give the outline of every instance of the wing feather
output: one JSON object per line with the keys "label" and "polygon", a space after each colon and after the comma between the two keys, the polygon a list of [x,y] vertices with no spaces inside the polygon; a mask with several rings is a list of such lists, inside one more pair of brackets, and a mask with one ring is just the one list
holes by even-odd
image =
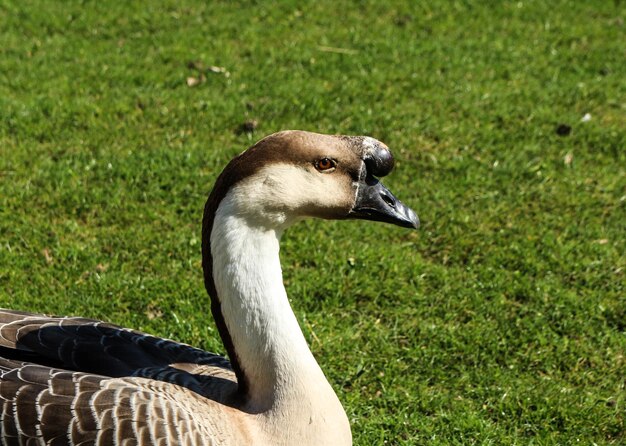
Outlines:
{"label": "wing feather", "polygon": [[[170,445],[195,445],[214,444],[222,419],[226,424],[234,409],[220,403],[224,395],[214,390],[219,387],[225,395],[236,389],[235,378],[228,362],[223,358],[188,346],[97,321],[81,318],[57,318],[0,309],[0,445],[123,445],[127,446]],[[248,435],[241,426],[242,432],[232,434],[244,438]],[[202,413],[211,413],[211,419],[205,419]]]}
{"label": "wing feather", "polygon": [[39,357],[53,362],[56,366],[67,369],[102,374],[109,376],[127,376],[140,373],[144,369],[151,369],[167,367],[175,363],[193,364],[201,371],[206,365],[231,371],[230,364],[226,358],[177,342],[156,337],[96,320],[74,317],[51,317],[7,310],[0,310],[0,347],[21,351],[25,354],[34,353]]}

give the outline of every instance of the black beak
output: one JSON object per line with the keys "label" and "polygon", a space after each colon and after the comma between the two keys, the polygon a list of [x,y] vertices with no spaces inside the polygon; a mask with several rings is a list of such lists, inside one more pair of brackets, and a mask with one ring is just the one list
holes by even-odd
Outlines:
{"label": "black beak", "polygon": [[367,178],[360,181],[355,204],[347,217],[379,221],[389,223],[404,227],[417,229],[419,226],[419,220],[415,212],[400,201],[375,177],[368,175]]}

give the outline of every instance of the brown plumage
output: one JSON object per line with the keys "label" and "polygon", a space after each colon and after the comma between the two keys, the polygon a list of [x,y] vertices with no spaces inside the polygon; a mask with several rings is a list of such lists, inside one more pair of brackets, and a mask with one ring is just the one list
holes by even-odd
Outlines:
{"label": "brown plumage", "polygon": [[219,412],[226,416],[232,410],[227,399],[236,387],[234,374],[225,358],[178,343],[97,321],[81,318],[57,318],[0,309],[0,380],[0,441],[5,445],[39,444],[62,445],[94,444],[99,445],[123,444],[198,445],[212,444],[210,429],[213,421],[201,418],[203,413],[212,413],[214,422],[221,422]]}

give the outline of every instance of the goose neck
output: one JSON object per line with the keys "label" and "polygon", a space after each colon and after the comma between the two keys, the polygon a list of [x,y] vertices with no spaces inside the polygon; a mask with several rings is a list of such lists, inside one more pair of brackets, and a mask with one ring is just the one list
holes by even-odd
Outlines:
{"label": "goose neck", "polygon": [[326,444],[347,445],[352,443],[348,419],[338,399],[312,354],[292,310],[284,287],[279,256],[279,244],[284,224],[267,225],[267,217],[258,222],[240,209],[236,190],[228,192],[207,221],[206,232],[210,234],[210,242],[205,244],[211,250],[204,249],[205,281],[212,299],[212,309],[235,370],[239,385],[239,397],[244,411],[257,417],[262,430],[275,445],[290,444]]}
{"label": "goose neck", "polygon": [[226,199],[217,211],[211,236],[211,249],[213,256],[213,276],[223,318],[240,368],[248,387],[248,402],[258,410],[265,410],[271,407],[279,400],[288,398],[301,393],[316,382],[326,383],[325,377],[311,353],[292,310],[284,287],[279,256],[279,245],[281,230],[255,225],[247,218],[233,212]]}

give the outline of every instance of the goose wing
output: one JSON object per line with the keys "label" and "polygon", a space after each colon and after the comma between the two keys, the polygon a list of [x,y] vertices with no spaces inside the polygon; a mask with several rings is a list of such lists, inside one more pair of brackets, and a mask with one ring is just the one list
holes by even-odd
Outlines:
{"label": "goose wing", "polygon": [[99,445],[187,445],[220,444],[222,438],[246,436],[232,427],[233,422],[240,414],[233,414],[227,400],[236,392],[236,379],[226,358],[186,345],[94,320],[71,317],[52,317],[9,310],[0,310],[0,444]]}
{"label": "goose wing", "polygon": [[224,426],[229,427],[228,436],[238,438],[246,438],[245,432],[234,432],[237,427],[228,422],[230,408],[202,398],[194,392],[174,384],[142,378],[112,378],[86,373],[74,372],[0,358],[0,444],[5,445],[136,445],[140,446],[157,445],[179,445],[183,446],[219,444],[229,439],[224,434]]}
{"label": "goose wing", "polygon": [[198,349],[182,343],[160,338],[100,321],[76,317],[54,317],[11,310],[0,310],[0,357],[19,360],[64,369],[98,374],[111,377],[138,376],[160,378],[182,378],[174,375],[179,371],[188,375],[207,376],[215,375],[227,379],[234,379],[229,361],[224,357]]}

